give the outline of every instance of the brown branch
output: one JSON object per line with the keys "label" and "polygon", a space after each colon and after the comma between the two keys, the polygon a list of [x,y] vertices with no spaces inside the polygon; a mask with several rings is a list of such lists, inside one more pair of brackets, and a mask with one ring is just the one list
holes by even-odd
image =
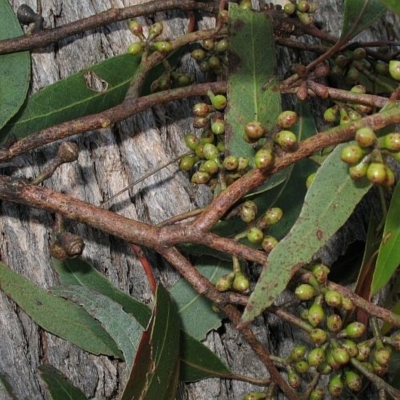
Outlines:
{"label": "brown branch", "polygon": [[33,35],[9,39],[0,41],[0,54],[4,54],[44,47],[65,38],[79,33],[85,31],[98,28],[104,25],[124,20],[154,13],[174,9],[189,10],[199,10],[210,13],[218,13],[218,8],[214,2],[207,3],[189,0],[167,0],[159,1],[155,0],[147,3],[123,8],[112,8],[108,10],[90,17],[69,23],[60,27],[32,34]]}
{"label": "brown branch", "polygon": [[[195,289],[199,293],[205,294],[211,300],[215,302],[223,313],[225,313],[234,325],[239,325],[241,314],[233,305],[227,304],[222,304],[219,300],[221,295],[209,281],[203,277],[177,249],[172,247],[168,248],[162,248],[158,247],[157,250],[162,256],[176,268]],[[289,386],[278,371],[264,345],[259,342],[253,332],[249,327],[244,327],[239,330],[254,351],[266,367],[272,379],[286,395],[288,399],[298,400],[298,396]]]}
{"label": "brown branch", "polygon": [[123,120],[129,117],[156,105],[193,96],[197,96],[206,95],[208,90],[212,90],[215,93],[222,93],[226,91],[226,82],[215,82],[213,83],[200,84],[182,88],[174,89],[152,94],[138,99],[127,99],[120,104],[101,113],[89,115],[72,121],[68,121],[52,127],[43,130],[20,140],[15,143],[7,149],[0,150],[0,162],[9,160],[28,151],[70,136],[89,131],[108,127],[112,124]]}
{"label": "brown branch", "polygon": [[265,181],[271,176],[286,167],[302,159],[310,156],[315,152],[331,145],[340,143],[352,139],[357,129],[364,126],[369,126],[375,130],[380,129],[388,124],[400,122],[400,113],[398,107],[393,107],[384,112],[368,116],[360,120],[339,126],[317,134],[301,142],[297,151],[293,153],[287,153],[283,156],[276,159],[273,167],[267,170],[259,169],[253,169],[236,181],[211,202],[207,209],[191,223],[194,228],[204,232],[210,230],[238,200]]}

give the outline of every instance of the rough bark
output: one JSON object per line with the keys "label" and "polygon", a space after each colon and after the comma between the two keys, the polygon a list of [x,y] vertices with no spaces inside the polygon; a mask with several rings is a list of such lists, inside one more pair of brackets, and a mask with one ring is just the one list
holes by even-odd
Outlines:
{"label": "rough bark", "polygon": [[[190,104],[187,100],[146,111],[112,128],[91,132],[72,139],[78,144],[80,152],[78,162],[61,166],[45,186],[71,195],[94,204],[99,204],[157,166],[184,152],[183,134],[191,130]],[[95,357],[44,331],[34,324],[26,314],[0,291],[0,372],[12,386],[17,399],[39,400],[48,398],[44,385],[38,376],[37,367],[43,363],[50,363],[62,371],[91,399],[115,399],[124,379],[124,364],[106,357]],[[1,202],[0,235],[0,260],[41,287],[47,288],[58,283],[50,263],[49,246],[53,216],[43,211],[9,203]],[[121,22],[66,39],[57,44],[32,52],[33,68],[32,93],[73,73],[109,57],[123,53],[133,38],[125,23]],[[127,217],[150,223],[156,223],[174,215],[187,211],[207,202],[208,194],[205,189],[192,187],[185,176],[173,165],[144,181],[118,200],[113,210]],[[151,301],[151,293],[141,266],[126,243],[90,228],[66,222],[70,231],[80,233],[86,244],[83,258],[89,261],[115,285],[147,303]],[[265,375],[265,369],[239,335],[229,324],[219,331],[210,333],[205,343],[237,373],[261,377]],[[42,0],[45,28],[55,27],[106,10],[111,6],[120,7],[146,2],[135,0]],[[242,382],[212,379],[180,387],[180,399],[238,399],[256,387]],[[290,328],[283,328],[278,320],[258,318],[255,329],[261,341],[278,353],[280,349],[288,349],[294,335]],[[53,158],[58,144],[52,144],[17,159],[13,175],[29,178],[37,176],[45,163]],[[187,23],[186,16],[178,11],[156,15],[155,19],[169,21],[165,36],[170,37],[184,33]],[[178,279],[176,273],[156,255],[148,252],[158,278],[168,287]],[[324,7],[325,12],[336,17],[321,20],[327,21],[326,28],[334,35],[341,28],[337,10],[341,1],[335,1]],[[210,27],[214,21],[204,18],[199,24]],[[0,384],[0,399],[10,399]],[[22,1],[10,1],[16,11]],[[35,1],[26,2],[35,9]]]}

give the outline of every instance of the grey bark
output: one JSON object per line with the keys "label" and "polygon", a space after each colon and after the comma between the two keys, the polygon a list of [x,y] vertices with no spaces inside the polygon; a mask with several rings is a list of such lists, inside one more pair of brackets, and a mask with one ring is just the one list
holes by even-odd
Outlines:
{"label": "grey bark", "polygon": [[[64,165],[44,185],[94,204],[99,204],[157,166],[184,152],[183,135],[191,129],[190,102],[182,101],[149,110],[110,129],[91,132],[72,139],[78,144],[80,152],[78,162]],[[124,365],[107,357],[95,357],[42,330],[21,310],[0,291],[0,374],[6,378],[18,399],[42,400],[49,398],[36,368],[43,363],[50,363],[59,369],[90,398],[99,400],[116,398],[124,380]],[[0,245],[1,261],[40,286],[46,288],[58,283],[50,264],[49,247],[53,217],[44,211],[2,202],[0,225],[1,232]],[[116,23],[109,27],[85,33],[32,53],[33,68],[32,93],[73,73],[109,57],[123,53],[134,38],[127,28],[126,23]],[[194,188],[174,164],[141,183],[117,201],[117,212],[124,216],[150,223],[155,223],[207,203],[209,195],[204,188]],[[139,262],[124,242],[88,227],[66,223],[72,232],[81,234],[86,244],[83,258],[89,261],[115,285],[147,303],[151,301],[151,293]],[[222,331],[209,333],[206,343],[235,373],[259,377],[267,375],[265,369],[234,328],[227,324]],[[112,6],[121,7],[146,2],[130,0],[42,0],[45,28],[55,27],[106,10]],[[244,382],[212,379],[180,387],[180,399],[241,399],[246,392],[257,388]],[[279,321],[260,318],[256,321],[255,329],[261,341],[280,355],[289,348],[295,334],[287,326],[283,328]],[[53,158],[57,149],[56,143],[18,158],[14,175],[29,178],[37,176],[44,164]],[[178,12],[157,15],[156,19],[169,21],[164,37],[173,37],[184,33],[187,22],[185,15]],[[178,278],[177,274],[157,256],[149,254],[158,278],[169,288]],[[342,1],[332,1],[320,6],[334,18],[322,18],[333,35],[340,30],[338,9]],[[0,384],[0,399],[10,398]],[[206,18],[200,22],[203,27],[212,25],[213,21]],[[22,1],[10,1],[16,11]],[[35,2],[31,0],[26,3],[35,8]]]}

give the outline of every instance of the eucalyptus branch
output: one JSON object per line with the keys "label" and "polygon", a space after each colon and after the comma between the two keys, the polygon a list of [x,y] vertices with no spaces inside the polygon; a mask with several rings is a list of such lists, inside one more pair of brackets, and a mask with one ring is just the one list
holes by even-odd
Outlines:
{"label": "eucalyptus branch", "polygon": [[272,175],[297,161],[310,156],[315,152],[331,145],[350,140],[354,137],[356,130],[367,125],[376,131],[389,124],[400,122],[400,117],[399,106],[396,105],[380,113],[374,114],[365,118],[332,128],[322,133],[319,133],[301,142],[297,151],[292,153],[287,153],[282,156],[277,158],[272,168],[266,170],[262,169],[253,169],[236,181],[210,203],[206,210],[191,223],[194,228],[204,232],[212,228],[238,200],[272,176]]}
{"label": "eucalyptus branch", "polygon": [[[196,270],[185,257],[184,257],[174,248],[165,248],[165,249],[158,247],[156,250],[182,274],[189,279],[189,283],[193,284],[197,287],[196,292],[206,294],[209,299],[213,300],[224,314],[226,314],[233,324],[237,326],[240,322],[241,314],[233,305],[227,304],[218,304],[218,299],[221,294],[203,277]],[[278,371],[264,345],[263,345],[258,341],[253,332],[249,327],[245,327],[238,329],[254,351],[267,368],[271,378],[280,388],[286,395],[288,399],[296,400],[298,397],[289,386]],[[196,279],[191,279],[186,272],[189,270],[200,275],[199,280],[200,278],[202,282],[201,286]]]}
{"label": "eucalyptus branch", "polygon": [[128,19],[174,9],[189,10],[200,10],[208,13],[217,14],[218,8],[214,1],[208,3],[190,0],[168,0],[160,1],[154,0],[147,3],[123,8],[113,8],[93,16],[72,22],[63,26],[21,37],[8,39],[0,41],[0,54],[4,54],[44,47],[67,37],[75,35],[84,31],[95,29],[104,25]]}
{"label": "eucalyptus branch", "polygon": [[140,112],[148,109],[156,105],[193,96],[199,96],[206,95],[208,90],[212,90],[215,93],[224,93],[226,90],[226,82],[214,82],[209,83],[194,85],[188,87],[173,89],[156,93],[137,99],[125,99],[122,103],[103,112],[86,116],[72,121],[68,121],[45,129],[35,134],[31,135],[16,142],[7,149],[0,149],[0,162],[7,161],[14,157],[25,153],[31,150],[67,137],[93,130],[107,128],[112,124],[123,120]]}

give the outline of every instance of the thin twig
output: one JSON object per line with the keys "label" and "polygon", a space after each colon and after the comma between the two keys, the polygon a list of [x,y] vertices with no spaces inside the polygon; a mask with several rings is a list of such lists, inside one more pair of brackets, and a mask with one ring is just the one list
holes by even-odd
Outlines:
{"label": "thin twig", "polygon": [[128,19],[173,9],[189,10],[199,10],[210,13],[217,13],[218,9],[214,2],[207,3],[189,0],[167,0],[159,1],[155,0],[147,3],[123,8],[113,8],[93,16],[72,22],[63,26],[40,32],[27,36],[9,39],[0,41],[0,54],[5,54],[38,48],[47,46],[60,40],[88,30],[92,30],[108,24]]}

